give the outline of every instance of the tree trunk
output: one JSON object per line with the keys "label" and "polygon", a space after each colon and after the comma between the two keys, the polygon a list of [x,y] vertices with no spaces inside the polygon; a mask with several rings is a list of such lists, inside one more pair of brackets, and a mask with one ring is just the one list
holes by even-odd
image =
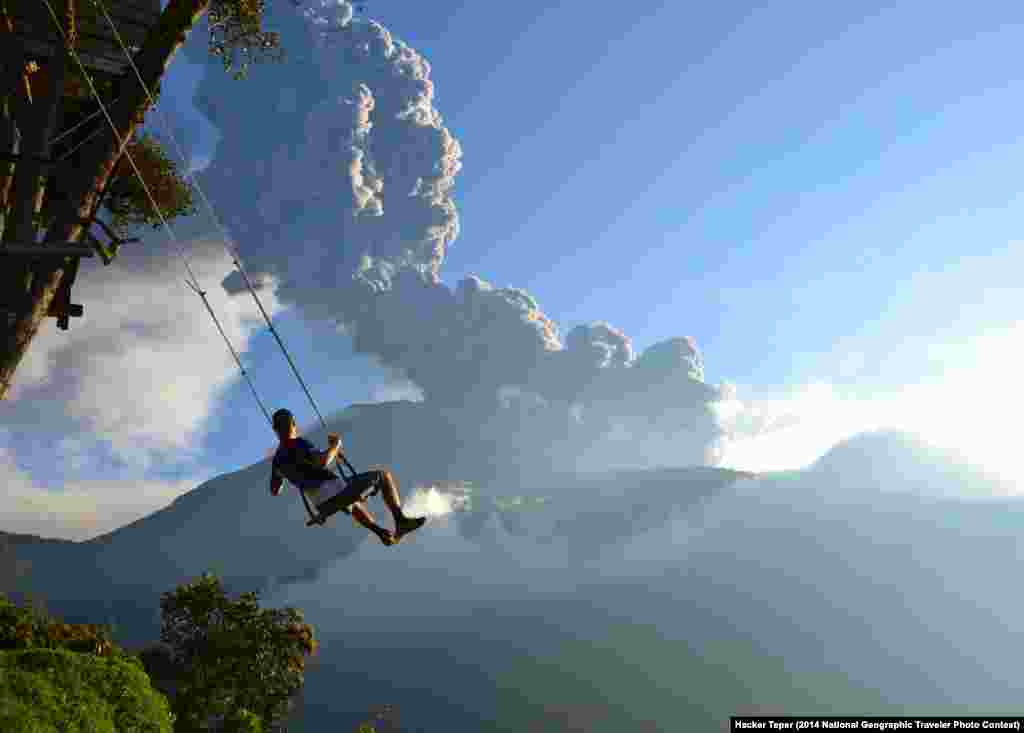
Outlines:
{"label": "tree trunk", "polygon": [[[19,133],[14,119],[12,93],[5,93],[0,90],[0,151],[16,154],[20,151],[20,144]],[[8,200],[14,169],[14,162],[0,161],[0,240],[2,238],[8,218],[7,214]]]}
{"label": "tree trunk", "polygon": [[[149,107],[149,97],[139,85],[128,82],[123,96],[108,109],[117,132],[116,138],[109,128],[83,148],[78,172],[69,172],[68,199],[55,207],[55,217],[47,232],[46,242],[77,242],[83,231],[82,222],[90,218],[98,198],[132,134]],[[0,320],[0,400],[7,398],[18,366],[45,318],[63,278],[65,266],[63,262],[41,260],[35,265],[27,300],[5,320]],[[171,0],[160,16],[157,26],[150,30],[135,61],[144,82],[151,91],[155,90],[166,68],[194,24],[206,11],[210,0]]]}
{"label": "tree trunk", "polygon": [[[21,43],[13,34],[14,30],[13,22],[8,14],[5,1],[0,0],[0,152],[17,154],[20,150],[20,131],[15,123],[20,99],[23,92],[28,93],[28,87],[24,72],[24,58]],[[15,166],[13,162],[3,161],[0,165],[0,235],[2,236],[7,216],[8,197],[13,179]]]}

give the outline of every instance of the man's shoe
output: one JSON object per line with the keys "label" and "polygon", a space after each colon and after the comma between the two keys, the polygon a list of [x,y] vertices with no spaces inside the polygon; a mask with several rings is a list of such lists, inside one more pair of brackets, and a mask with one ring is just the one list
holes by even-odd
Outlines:
{"label": "man's shoe", "polygon": [[408,534],[423,526],[426,521],[426,517],[420,517],[418,518],[408,518],[402,521],[398,522],[397,529],[395,536],[395,540],[398,541],[407,534]]}
{"label": "man's shoe", "polygon": [[398,543],[399,539],[396,535],[390,532],[386,532],[378,536],[379,538],[385,546],[392,546]]}

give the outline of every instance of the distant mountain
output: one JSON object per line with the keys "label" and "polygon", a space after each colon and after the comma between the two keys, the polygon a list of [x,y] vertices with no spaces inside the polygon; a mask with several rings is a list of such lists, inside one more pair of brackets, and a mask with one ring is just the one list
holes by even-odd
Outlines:
{"label": "distant mountain", "polygon": [[30,573],[18,583],[17,590],[43,597],[49,608],[76,620],[118,620],[133,644],[140,636],[152,638],[158,616],[159,594],[207,571],[217,572],[231,591],[254,590],[276,582],[313,577],[317,569],[329,561],[352,552],[366,537],[366,532],[344,517],[336,517],[328,526],[307,528],[305,510],[292,489],[275,498],[269,495],[269,461],[265,461],[240,471],[214,478],[182,496],[167,507],[119,529],[88,542],[20,544],[13,549],[20,561],[30,563]]}
{"label": "distant mountain", "polygon": [[[316,577],[321,568],[354,552],[370,535],[341,514],[326,527],[305,527],[306,512],[292,488],[276,499],[268,493],[269,460],[211,479],[155,513],[88,542],[49,541],[31,536],[8,534],[8,579],[17,576],[16,589],[44,597],[51,607],[80,618],[121,619],[125,627],[152,635],[156,623],[159,594],[208,570],[217,573],[231,590],[253,590]],[[431,433],[427,411],[415,403],[394,403],[349,410],[330,426],[343,434],[346,448],[363,469],[376,462],[394,467],[407,498],[413,487],[470,477],[481,488],[455,520],[463,537],[482,542],[497,528],[541,542],[567,537],[574,555],[584,558],[661,526],[710,498],[721,505],[720,494],[749,474],[710,467],[620,472],[587,476],[548,474],[525,484],[490,476],[473,450],[456,451],[443,424]],[[991,501],[976,509],[960,500],[967,496],[990,496],[999,487],[989,476],[965,466],[905,433],[875,433],[855,437],[835,447],[810,469],[785,480],[760,481],[744,490],[751,497],[734,507],[742,516],[772,498],[758,494],[776,485],[786,487],[789,504],[813,506],[817,517],[852,516],[847,509],[829,509],[827,505],[862,503],[876,516],[880,506],[892,515],[921,513],[920,496],[954,499],[942,516],[956,516],[964,523],[991,523],[999,513]],[[375,498],[370,509],[386,520],[386,508]],[[1013,502],[1003,509],[1004,518],[1022,515]],[[322,445],[323,437],[313,432],[309,437]]]}
{"label": "distant mountain", "polygon": [[933,497],[988,497],[1015,493],[1011,485],[995,476],[952,455],[909,433],[897,431],[879,431],[859,434],[834,446],[811,467],[809,473],[822,484],[827,484],[830,490],[867,489],[886,491],[895,490]]}
{"label": "distant mountain", "polygon": [[[967,714],[1009,714],[1024,688],[1018,662],[1024,647],[1020,610],[1024,597],[1015,581],[1024,552],[1024,497],[999,495],[1007,484],[904,433],[877,433],[858,436],[837,446],[808,471],[769,477],[714,499],[704,516],[704,531],[687,547],[695,565],[726,591],[705,603],[745,617],[736,624],[758,629],[758,614],[774,613],[796,630],[787,647],[778,632],[758,632],[756,639],[786,658],[787,670],[815,670],[815,659],[835,660],[849,690],[859,685],[883,691],[897,709],[912,714],[934,714],[943,697]],[[854,715],[854,709],[832,707],[823,699],[824,710]]]}

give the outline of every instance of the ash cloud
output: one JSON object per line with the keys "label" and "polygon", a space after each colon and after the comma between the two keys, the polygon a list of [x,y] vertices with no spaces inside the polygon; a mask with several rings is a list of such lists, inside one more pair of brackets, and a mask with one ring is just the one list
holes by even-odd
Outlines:
{"label": "ash cloud", "polygon": [[[353,21],[344,3],[330,3],[331,18],[313,4],[297,14],[292,9],[270,19],[286,41],[288,62],[259,68],[261,83],[237,84],[212,65],[197,91],[197,103],[223,135],[214,159],[198,177],[239,248],[248,272],[271,287],[282,306],[295,306],[310,321],[326,321],[353,340],[354,347],[409,380],[422,393],[424,405],[445,412],[452,424],[471,427],[474,438],[499,446],[512,440],[539,455],[594,446],[613,435],[628,436],[636,461],[705,463],[721,432],[708,405],[722,399],[721,390],[705,383],[703,360],[692,338],[670,338],[637,355],[627,335],[605,322],[575,327],[564,337],[531,295],[517,288],[500,288],[475,275],[450,288],[440,280],[445,256],[461,232],[453,192],[462,163],[462,148],[436,108],[430,65],[423,56],[373,21]],[[647,456],[639,440],[654,433],[666,440],[665,456]],[[229,293],[245,295],[242,279],[234,273],[222,282]],[[206,45],[199,33],[193,43]]]}

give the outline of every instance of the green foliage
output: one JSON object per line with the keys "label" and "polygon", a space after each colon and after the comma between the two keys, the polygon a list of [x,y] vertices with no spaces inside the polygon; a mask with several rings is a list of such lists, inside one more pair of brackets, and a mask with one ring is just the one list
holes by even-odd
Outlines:
{"label": "green foliage", "polygon": [[147,187],[165,220],[195,213],[191,184],[179,176],[176,163],[168,157],[159,143],[150,135],[144,134],[128,143],[112,174],[103,206],[112,214],[111,227],[124,233],[129,227],[149,225],[155,229],[161,226],[161,220],[147,193]]}
{"label": "green foliage", "polygon": [[261,718],[257,715],[246,709],[238,709],[230,713],[224,720],[224,733],[263,733],[264,727]]}
{"label": "green foliage", "polygon": [[0,651],[35,649],[62,649],[104,657],[108,656],[126,658],[125,653],[112,643],[109,632],[105,627],[88,624],[66,624],[50,618],[34,609],[16,606],[0,595]]}
{"label": "green foliage", "polygon": [[153,688],[139,661],[113,644],[105,627],[86,624],[67,624],[51,618],[38,609],[18,606],[0,595],[0,729],[6,733],[46,733],[53,731],[72,733],[138,732],[171,733],[173,721],[166,698]]}
{"label": "green foliage", "polygon": [[[214,722],[223,733],[264,733],[285,716],[290,698],[304,683],[305,658],[317,650],[312,630],[297,609],[259,609],[257,594],[248,593],[229,600],[219,579],[208,574],[161,597],[163,645],[152,646],[137,656],[129,655],[111,642],[107,627],[60,623],[39,610],[15,605],[0,595],[0,731],[15,733],[47,733],[57,731],[72,733],[207,731]],[[146,670],[174,688],[173,715],[165,697],[153,687]]]}
{"label": "green foliage", "polygon": [[0,729],[8,733],[42,733],[52,731],[68,733],[171,733],[173,722],[166,698],[153,689],[141,667],[123,658],[101,657],[58,649],[40,649],[0,652]]}
{"label": "green foliage", "polygon": [[285,57],[280,45],[279,33],[262,31],[262,19],[266,5],[265,0],[213,0],[210,4],[207,15],[210,33],[209,50],[212,55],[220,56],[226,72],[231,70],[236,63],[240,66],[232,76],[236,79],[244,79],[247,75],[250,62],[259,62],[265,59],[280,61]]}
{"label": "green foliage", "polygon": [[315,653],[316,645],[311,627],[303,622],[301,612],[293,608],[260,609],[256,593],[245,593],[235,600],[229,599],[219,579],[207,573],[202,578],[161,596],[162,626],[160,640],[170,648],[174,662],[180,671],[173,705],[180,731],[203,731],[211,719],[224,719],[232,730],[253,733],[282,720],[287,712],[289,699],[304,683],[305,656]]}

